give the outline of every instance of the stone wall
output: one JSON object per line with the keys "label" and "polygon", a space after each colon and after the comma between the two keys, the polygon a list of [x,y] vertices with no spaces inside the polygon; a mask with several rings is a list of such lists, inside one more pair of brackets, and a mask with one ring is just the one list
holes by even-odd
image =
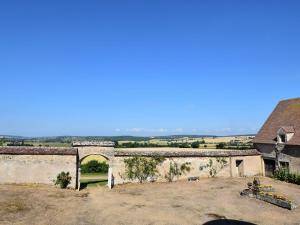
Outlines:
{"label": "stone wall", "polygon": [[[298,146],[293,146],[287,145],[280,155],[279,160],[281,162],[288,162],[289,164],[289,168],[291,172],[295,172],[299,173],[300,171],[300,147]],[[261,152],[264,159],[271,159],[275,160],[275,145],[271,144],[256,144],[255,147]]]}
{"label": "stone wall", "polygon": [[76,188],[76,183],[77,177],[76,172],[77,156],[69,155],[7,155],[3,154],[5,155],[0,155],[0,183],[31,183],[52,184],[53,186],[53,181],[59,173],[63,171],[70,172],[72,179],[72,183],[69,187]]}
{"label": "stone wall", "polygon": [[[209,169],[208,165],[210,160],[212,160],[214,167],[215,165],[218,171],[216,177],[235,177],[239,176],[237,172],[236,164],[236,160],[243,160],[244,166],[244,176],[263,175],[261,155],[254,155],[252,156],[223,157],[227,161],[227,165],[222,169],[220,169],[220,165],[217,161],[218,157],[166,157],[164,162],[158,166],[158,170],[160,175],[156,178],[158,182],[167,182],[165,176],[168,172],[170,163],[169,161],[176,162],[179,166],[187,162],[190,163],[191,171],[184,174],[177,179],[182,180],[186,180],[190,177],[209,178]],[[112,167],[112,171],[114,178],[114,183],[115,185],[127,183],[132,181],[126,179],[125,172],[125,166],[124,159],[129,158],[129,156],[116,156],[113,160]]]}

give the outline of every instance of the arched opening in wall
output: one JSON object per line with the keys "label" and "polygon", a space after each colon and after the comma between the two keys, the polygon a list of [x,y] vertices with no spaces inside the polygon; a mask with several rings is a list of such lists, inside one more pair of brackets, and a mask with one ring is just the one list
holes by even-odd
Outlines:
{"label": "arched opening in wall", "polygon": [[81,189],[106,186],[108,182],[108,178],[109,162],[108,158],[105,157],[101,155],[88,155],[80,160],[80,189]]}

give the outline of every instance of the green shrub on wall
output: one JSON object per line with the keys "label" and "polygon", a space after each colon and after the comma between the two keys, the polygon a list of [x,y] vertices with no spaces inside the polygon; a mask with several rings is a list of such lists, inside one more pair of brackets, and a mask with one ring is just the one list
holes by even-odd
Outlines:
{"label": "green shrub on wall", "polygon": [[208,164],[204,166],[200,166],[199,170],[201,171],[208,168],[209,174],[211,177],[215,177],[220,171],[228,165],[228,163],[226,159],[222,157],[217,157],[215,162],[211,159],[209,159],[209,163]]}
{"label": "green shrub on wall", "polygon": [[282,181],[289,182],[287,183],[292,183],[300,185],[300,174],[294,173],[290,173],[287,169],[283,168],[280,169],[274,172],[274,177],[273,175],[274,179],[276,179]]}
{"label": "green shrub on wall", "polygon": [[188,171],[189,173],[191,169],[190,165],[192,164],[189,162],[187,162],[180,165],[172,160],[170,160],[169,166],[169,170],[165,176],[166,179],[170,182],[172,182],[176,176],[178,178],[180,176],[187,173]]}
{"label": "green shrub on wall", "polygon": [[109,165],[105,162],[100,162],[96,160],[92,160],[87,163],[82,165],[81,166],[81,172],[84,173],[107,173],[108,171]]}
{"label": "green shrub on wall", "polygon": [[161,157],[132,157],[130,158],[124,159],[125,167],[125,177],[130,180],[138,180],[140,184],[141,183],[142,183],[148,180],[148,179],[151,180],[155,179],[158,174],[157,166],[162,163],[165,159]]}
{"label": "green shrub on wall", "polygon": [[61,172],[61,173],[57,175],[57,179],[53,182],[55,182],[55,185],[59,185],[59,187],[63,189],[67,188],[67,187],[71,182],[72,178],[69,173],[70,172],[65,173],[67,172]]}

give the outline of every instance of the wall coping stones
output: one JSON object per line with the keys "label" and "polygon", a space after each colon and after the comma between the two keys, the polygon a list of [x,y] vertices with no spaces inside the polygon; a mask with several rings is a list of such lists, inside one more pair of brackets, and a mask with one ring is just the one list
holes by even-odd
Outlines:
{"label": "wall coping stones", "polygon": [[224,157],[245,156],[252,156],[261,155],[261,153],[256,150],[256,149],[244,150],[213,150],[209,151],[197,150],[181,150],[177,149],[173,151],[149,151],[149,149],[144,151],[138,150],[140,151],[130,150],[122,150],[120,149],[114,152],[114,157],[127,157],[125,156],[131,157],[135,156],[146,157]]}
{"label": "wall coping stones", "polygon": [[0,156],[1,154],[20,155],[77,155],[78,153],[77,148],[55,147],[37,147],[17,146],[6,146],[4,147],[0,147]]}
{"label": "wall coping stones", "polygon": [[110,147],[114,147],[115,145],[115,143],[110,141],[74,141],[72,144],[73,147],[88,146],[93,146]]}

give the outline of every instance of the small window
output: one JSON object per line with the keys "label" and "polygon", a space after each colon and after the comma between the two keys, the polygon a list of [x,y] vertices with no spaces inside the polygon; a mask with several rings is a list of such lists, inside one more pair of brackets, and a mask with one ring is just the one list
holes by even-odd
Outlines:
{"label": "small window", "polygon": [[286,136],[284,134],[280,134],[282,135],[279,135],[280,141],[281,143],[285,143],[286,141]]}

